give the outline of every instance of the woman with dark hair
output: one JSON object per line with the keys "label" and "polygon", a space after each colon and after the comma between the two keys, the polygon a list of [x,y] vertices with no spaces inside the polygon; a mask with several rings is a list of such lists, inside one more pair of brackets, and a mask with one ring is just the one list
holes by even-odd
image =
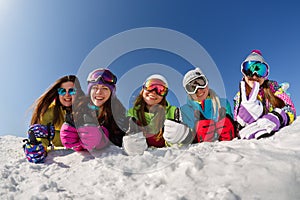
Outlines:
{"label": "woman with dark hair", "polygon": [[166,79],[162,75],[154,74],[147,78],[139,95],[136,99],[133,107],[129,109],[128,116],[132,118],[128,133],[123,139],[123,145],[125,152],[129,155],[143,154],[144,150],[148,147],[163,147],[181,143],[186,137],[189,132],[187,127],[179,122],[180,112],[178,108],[169,104],[166,98],[168,91],[168,84]]}
{"label": "woman with dark hair", "polygon": [[[73,111],[74,123],[72,126],[73,122],[69,122],[63,125],[61,132],[61,136],[64,136],[64,146],[78,150],[86,150],[101,149],[107,146],[109,141],[118,146],[122,147],[122,139],[128,127],[128,121],[126,117],[126,110],[119,100],[115,95],[117,78],[109,69],[100,68],[93,71],[89,74],[87,79],[88,85],[87,96],[83,96],[75,99]],[[78,136],[76,140],[74,136]],[[82,148],[78,147],[79,144]],[[77,130],[73,127],[77,127]]]}
{"label": "woman with dark hair", "polygon": [[259,50],[253,50],[241,65],[241,71],[244,77],[240,84],[240,92],[238,92],[234,99],[234,117],[238,124],[239,134],[242,139],[251,139],[255,138],[258,139],[272,135],[282,128],[292,123],[296,117],[296,110],[290,97],[286,92],[286,88],[282,87],[275,81],[268,79],[269,71],[269,65],[266,63]]}
{"label": "woman with dark hair", "polygon": [[64,122],[64,118],[67,112],[72,112],[72,106],[75,96],[84,96],[84,93],[81,88],[79,81],[75,75],[67,75],[69,76],[64,76],[55,81],[34,103],[32,116],[28,133],[29,140],[24,146],[25,153],[28,160],[35,163],[43,162],[46,157],[47,153],[47,147],[63,147],[60,137],[60,128]]}

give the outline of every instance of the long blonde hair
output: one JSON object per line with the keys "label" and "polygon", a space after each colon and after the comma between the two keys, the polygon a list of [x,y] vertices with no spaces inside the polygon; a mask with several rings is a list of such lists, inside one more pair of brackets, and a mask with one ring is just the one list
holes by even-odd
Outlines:
{"label": "long blonde hair", "polygon": [[210,89],[209,90],[209,94],[212,101],[213,108],[214,114],[214,115],[218,112],[221,107],[220,99],[219,98],[214,90]]}

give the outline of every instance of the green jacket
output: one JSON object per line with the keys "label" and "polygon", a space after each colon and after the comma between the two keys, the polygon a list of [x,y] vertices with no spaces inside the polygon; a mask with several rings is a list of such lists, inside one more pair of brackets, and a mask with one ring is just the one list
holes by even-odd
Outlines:
{"label": "green jacket", "polygon": [[[161,130],[157,130],[155,127],[153,120],[156,116],[156,114],[145,112],[145,118],[147,122],[148,125],[146,130],[148,131],[145,133],[148,146],[161,147],[165,146],[165,142],[161,134],[159,134]],[[165,111],[165,118],[168,119],[175,119],[175,112],[177,108],[176,106],[171,106],[168,101],[167,104]],[[128,110],[127,116],[132,117],[134,117],[137,121],[138,124],[140,124],[140,119],[138,119],[137,112],[138,107],[133,107]]]}
{"label": "green jacket", "polygon": [[[63,147],[60,137],[60,129],[62,125],[64,122],[64,120],[63,120],[66,113],[66,111],[62,109],[62,106],[60,109],[60,115],[55,117],[58,117],[62,119],[60,123],[58,123],[54,124],[55,134],[53,141],[52,139],[52,144],[56,147]],[[53,115],[55,103],[55,101],[52,102],[45,113],[41,118],[41,123],[42,125],[46,125],[49,123],[53,124],[53,120],[55,116]],[[42,142],[42,143],[46,150],[49,143],[48,139],[44,138],[38,138],[38,140]]]}

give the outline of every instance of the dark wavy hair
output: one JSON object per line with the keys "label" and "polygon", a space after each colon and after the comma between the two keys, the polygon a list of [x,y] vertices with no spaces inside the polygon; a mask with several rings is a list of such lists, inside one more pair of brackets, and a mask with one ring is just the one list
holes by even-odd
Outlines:
{"label": "dark wavy hair", "polygon": [[53,114],[54,118],[52,123],[54,124],[58,123],[62,123],[64,119],[64,116],[61,116],[60,111],[60,109],[62,105],[59,99],[58,88],[60,88],[62,83],[69,82],[73,82],[74,86],[77,90],[76,96],[83,96],[85,95],[83,91],[82,90],[80,83],[78,79],[75,75],[68,75],[62,77],[57,80],[39,97],[32,106],[33,107],[33,111],[31,120],[31,124],[41,123],[41,119],[42,117],[45,113],[52,102],[55,101],[54,113]]}

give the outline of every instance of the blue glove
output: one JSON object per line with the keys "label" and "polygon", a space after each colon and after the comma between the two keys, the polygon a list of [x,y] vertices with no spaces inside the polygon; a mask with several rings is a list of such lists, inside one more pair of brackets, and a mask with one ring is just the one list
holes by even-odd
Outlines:
{"label": "blue glove", "polygon": [[47,152],[41,142],[38,142],[35,137],[33,132],[30,132],[29,135],[29,139],[22,140],[24,141],[22,142],[26,142],[23,146],[26,157],[29,162],[36,163],[43,163],[45,159],[47,156]]}
{"label": "blue glove", "polygon": [[55,132],[54,126],[50,124],[46,125],[38,124],[34,124],[30,126],[28,132],[29,134],[29,132],[33,132],[35,137],[38,138],[49,138],[47,139],[52,140],[54,138]]}
{"label": "blue glove", "polygon": [[239,134],[242,139],[254,139],[252,138],[260,139],[260,138],[272,135],[273,133],[277,131],[282,127],[286,126],[288,123],[288,118],[286,114],[282,109],[276,108],[273,111],[265,115],[261,118],[257,120],[257,121],[247,126],[241,130],[240,130]]}
{"label": "blue glove", "polygon": [[237,121],[240,125],[244,127],[244,126],[252,123],[258,119],[263,113],[263,107],[262,103],[258,100],[257,101],[257,97],[259,90],[259,83],[255,82],[248,99],[247,99],[245,86],[245,82],[241,80],[240,84],[241,94],[240,92],[241,97],[241,101],[238,114],[237,117]]}

